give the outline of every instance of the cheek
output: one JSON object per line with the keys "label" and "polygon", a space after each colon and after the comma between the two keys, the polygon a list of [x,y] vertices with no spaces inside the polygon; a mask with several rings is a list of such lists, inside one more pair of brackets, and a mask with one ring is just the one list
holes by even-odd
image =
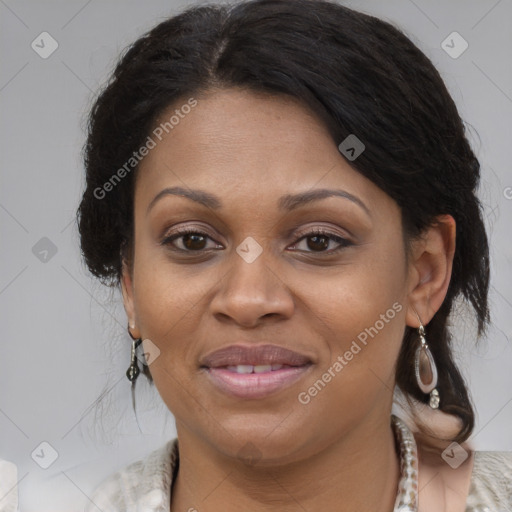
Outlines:
{"label": "cheek", "polygon": [[[344,344],[378,322],[378,331],[386,331],[392,337],[402,330],[397,309],[403,309],[406,291],[405,253],[390,247],[381,247],[385,244],[378,241],[356,251],[337,269],[322,273],[304,273],[295,278],[304,304],[311,313],[311,321],[317,320],[318,324],[330,329],[330,335],[326,334],[326,339],[335,339]],[[390,327],[393,323],[398,326],[393,333]],[[392,308],[394,303],[399,303],[401,307]],[[389,245],[393,246],[394,240],[390,240]],[[381,315],[386,316],[381,322]],[[388,253],[391,257],[384,257]],[[382,324],[384,320],[385,330]]]}
{"label": "cheek", "polygon": [[198,311],[200,299],[204,296],[198,283],[193,280],[185,279],[180,272],[156,271],[154,266],[149,265],[139,272],[136,291],[137,316],[143,336],[150,339],[158,347],[159,353],[149,367],[155,386],[167,407],[178,417],[186,417],[195,401],[190,398],[196,395],[192,380],[196,372],[195,339],[199,324]]}
{"label": "cheek", "polygon": [[[326,282],[324,287],[317,281],[319,292],[309,294],[305,300],[309,307],[305,314],[309,316],[309,322],[328,348],[323,352],[326,356],[319,369],[320,374],[341,358],[344,378],[337,381],[347,379],[353,386],[359,381],[367,379],[369,372],[387,382],[392,375],[403,335],[405,310],[402,290],[390,278],[381,278],[388,286],[377,291],[375,273],[371,278],[364,272],[360,275],[353,274],[345,279],[340,279],[338,284]],[[336,373],[341,373],[341,367]]]}
{"label": "cheek", "polygon": [[197,353],[201,323],[206,320],[205,313],[211,298],[211,292],[218,283],[222,276],[214,267],[206,270],[191,270],[191,266],[171,264],[165,252],[158,248],[145,247],[141,245],[140,250],[136,255],[134,271],[135,308],[139,326],[145,339],[149,338],[158,347],[159,353],[149,368],[156,386],[166,405],[174,412],[179,412],[183,404],[189,404],[191,395],[198,394],[192,383],[197,371]]}
{"label": "cheek", "polygon": [[184,318],[194,307],[207,288],[208,284],[195,278],[188,265],[172,264],[165,247],[160,246],[157,241],[151,237],[149,228],[137,232],[137,239],[134,270],[134,292],[136,312],[139,319],[139,323],[144,335],[148,337],[152,335],[157,339],[165,339],[165,333],[171,331],[175,325],[179,328],[180,319]]}
{"label": "cheek", "polygon": [[[390,247],[377,250],[376,245],[340,269],[335,279],[332,274],[322,278],[315,276],[314,281],[304,277],[302,289],[308,291],[303,300],[308,306],[309,321],[327,345],[326,356],[308,382],[309,388],[304,390],[313,403],[312,407],[319,415],[324,408],[336,410],[345,417],[349,408],[355,412],[368,410],[389,394],[394,384],[394,371],[405,327],[405,254]],[[385,258],[379,256],[390,252],[393,257]],[[389,245],[396,244],[397,240],[389,238]]]}
{"label": "cheek", "polygon": [[[209,287],[213,286],[214,280],[209,284],[210,279],[201,279],[185,276],[183,272],[172,268],[168,265],[160,271],[149,265],[135,278],[135,298],[137,315],[141,331],[145,337],[153,338],[160,343],[162,352],[177,351],[183,351],[189,346],[193,339],[193,333],[198,329],[198,317],[200,308],[204,308],[203,303],[206,299]],[[184,343],[180,343],[180,339],[184,339]]]}

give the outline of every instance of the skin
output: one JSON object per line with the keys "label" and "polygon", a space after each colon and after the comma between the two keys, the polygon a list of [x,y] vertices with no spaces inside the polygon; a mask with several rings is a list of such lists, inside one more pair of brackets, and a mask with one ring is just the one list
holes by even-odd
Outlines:
{"label": "skin", "polygon": [[[171,511],[198,510],[204,512],[251,510],[312,511],[392,511],[398,485],[399,469],[390,420],[396,361],[406,325],[419,327],[418,314],[425,326],[442,304],[450,279],[455,240],[455,222],[447,215],[412,245],[408,259],[404,248],[400,210],[394,200],[349,165],[319,119],[295,100],[228,88],[197,97],[198,105],[142,160],[137,178],[134,209],[135,231],[133,262],[125,262],[122,279],[124,303],[133,336],[151,340],[161,352],[149,366],[158,391],[175,418],[180,450],[180,469],[172,491]],[[308,355],[314,362],[306,376],[292,386],[264,399],[240,400],[216,390],[199,366],[200,358],[211,351],[239,342],[250,344],[273,343]],[[365,329],[371,326],[396,302],[403,307],[306,406],[298,401],[298,393],[308,390]],[[287,212],[278,208],[279,197],[321,188],[341,189],[357,197],[369,211],[345,197],[328,197]],[[208,208],[185,197],[165,195],[148,208],[155,196],[165,188],[177,186],[205,191],[216,196],[222,205],[219,209]],[[248,263],[234,250],[250,235],[264,250],[254,262]],[[163,246],[161,242],[180,226],[191,226],[209,237],[190,242],[185,235]],[[330,237],[320,242],[308,233],[320,227],[351,242],[334,252],[341,245]],[[256,454],[256,463],[244,463],[238,452],[249,446]],[[161,115],[165,121],[187,98]]]}

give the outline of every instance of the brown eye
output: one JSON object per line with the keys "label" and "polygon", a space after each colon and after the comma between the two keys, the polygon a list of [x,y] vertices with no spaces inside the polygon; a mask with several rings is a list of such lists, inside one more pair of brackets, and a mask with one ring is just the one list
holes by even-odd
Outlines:
{"label": "brown eye", "polygon": [[[332,253],[342,249],[351,245],[354,245],[350,241],[338,235],[322,230],[318,230],[306,234],[299,239],[299,244],[296,244],[295,248],[299,250],[304,250],[305,252]],[[329,246],[333,242],[337,243],[338,247],[328,250]],[[300,248],[299,246],[301,241],[305,241],[306,248]]]}
{"label": "brown eye", "polygon": [[324,235],[314,235],[316,236],[311,236],[307,237],[308,242],[307,244],[308,248],[313,249],[311,250],[318,251],[316,250],[322,251],[328,248],[330,238]]}
{"label": "brown eye", "polygon": [[[166,237],[161,243],[179,251],[188,252],[200,252],[205,250],[219,247],[217,243],[212,247],[207,247],[207,243],[208,239],[212,240],[207,234],[193,229],[182,229],[171,235]],[[181,244],[176,242],[181,241]]]}
{"label": "brown eye", "polygon": [[203,235],[191,233],[192,234],[187,234],[182,236],[183,244],[187,249],[192,250],[199,250],[204,249],[205,245],[206,239]]}

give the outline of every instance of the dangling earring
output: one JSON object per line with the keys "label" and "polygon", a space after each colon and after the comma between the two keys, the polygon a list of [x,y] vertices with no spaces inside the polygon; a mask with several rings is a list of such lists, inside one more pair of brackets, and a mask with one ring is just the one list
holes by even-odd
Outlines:
{"label": "dangling earring", "polygon": [[438,378],[437,368],[432,354],[425,340],[425,330],[420,320],[420,326],[418,330],[420,341],[420,346],[416,349],[415,356],[415,372],[418,385],[422,392],[426,394],[430,394],[429,406],[433,409],[437,409],[439,406],[440,399],[438,390],[436,389]]}
{"label": "dangling earring", "polygon": [[130,327],[128,324],[128,332],[133,341],[132,340],[131,355],[131,363],[127,371],[126,370],[126,375],[130,382],[134,383],[134,382],[140,374],[140,370],[137,362],[136,351],[137,347],[141,344],[142,340],[141,338],[134,338],[130,331]]}

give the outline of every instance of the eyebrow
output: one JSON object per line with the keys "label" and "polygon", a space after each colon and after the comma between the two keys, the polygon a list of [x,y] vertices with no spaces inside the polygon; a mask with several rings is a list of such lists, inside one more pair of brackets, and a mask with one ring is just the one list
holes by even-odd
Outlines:
{"label": "eyebrow", "polygon": [[286,195],[280,198],[278,202],[279,208],[289,211],[295,209],[311,202],[331,197],[339,197],[347,199],[356,204],[370,216],[370,211],[369,209],[362,200],[350,193],[344,190],[338,189],[316,189],[311,191],[290,195]]}
{"label": "eyebrow", "polygon": [[[361,199],[344,190],[338,189],[316,189],[310,191],[282,196],[278,201],[278,207],[282,210],[291,211],[311,202],[331,197],[339,197],[347,199],[356,204],[370,216],[370,210]],[[181,187],[173,187],[164,189],[157,194],[148,205],[147,214],[158,200],[166,196],[173,195],[185,197],[214,210],[219,210],[222,206],[222,202],[217,196],[201,190],[193,189],[188,189]]]}
{"label": "eyebrow", "polygon": [[147,214],[155,204],[158,201],[163,197],[169,195],[174,195],[186,197],[207,207],[216,210],[220,209],[222,205],[221,201],[215,196],[204,191],[191,189],[186,189],[182,187],[174,187],[170,188],[166,188],[159,192],[148,205]]}

